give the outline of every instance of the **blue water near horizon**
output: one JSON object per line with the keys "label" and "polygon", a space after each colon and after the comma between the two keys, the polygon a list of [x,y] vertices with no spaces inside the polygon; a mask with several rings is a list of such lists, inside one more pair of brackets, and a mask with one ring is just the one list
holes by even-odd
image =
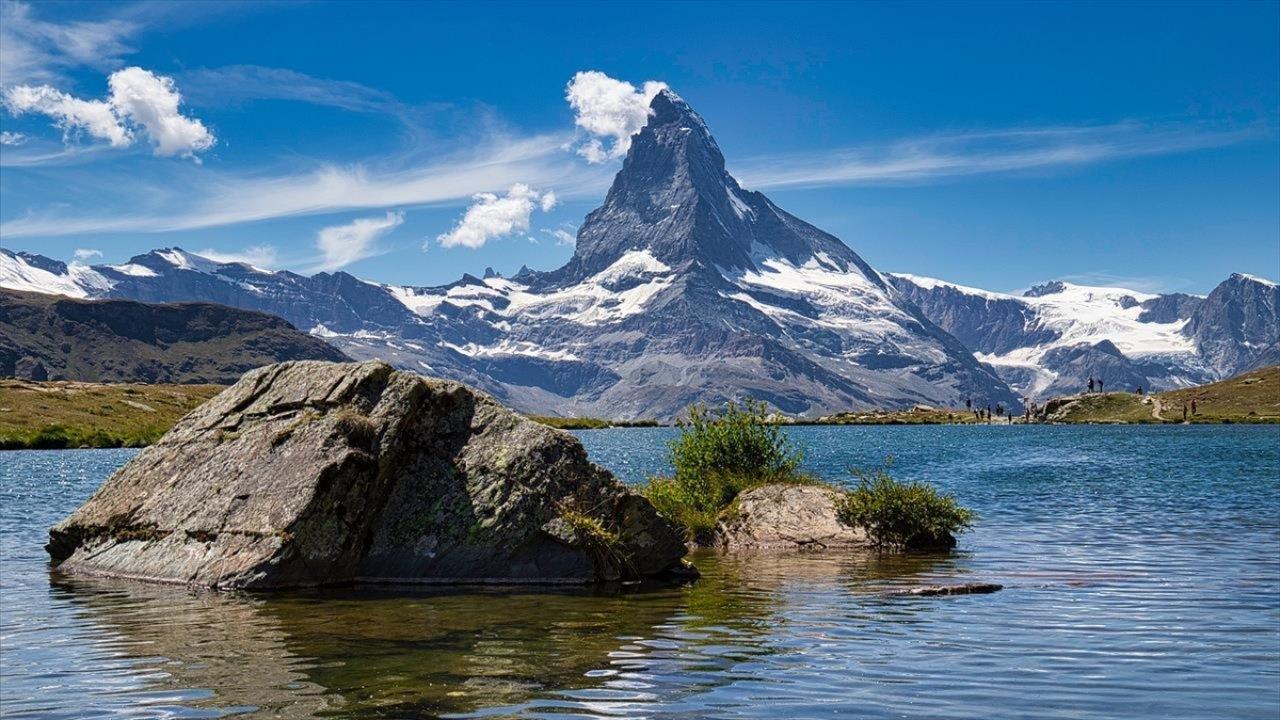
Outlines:
{"label": "blue water near horizon", "polygon": [[[1280,426],[1109,427],[793,427],[810,471],[840,482],[851,468],[875,469],[892,454],[894,475],[934,482],[977,511],[980,520],[951,555],[898,557],[832,553],[754,557],[697,556],[704,578],[688,587],[617,593],[519,590],[231,595],[63,577],[51,572],[41,546],[51,525],[76,507],[134,450],[0,452],[0,715],[8,717],[246,717],[1097,718],[1280,718]],[[593,459],[631,483],[663,470],[669,427],[577,432]],[[1007,587],[994,595],[941,598],[891,598],[884,591],[925,582],[991,580]]]}

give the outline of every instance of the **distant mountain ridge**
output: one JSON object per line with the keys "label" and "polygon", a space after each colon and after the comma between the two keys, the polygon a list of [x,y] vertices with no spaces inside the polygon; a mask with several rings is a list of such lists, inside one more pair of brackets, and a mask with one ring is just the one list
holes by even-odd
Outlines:
{"label": "distant mountain ridge", "polygon": [[1088,375],[1105,377],[1109,387],[1175,387],[1222,377],[1262,356],[1277,340],[1275,283],[1247,277],[1205,298],[1049,283],[1018,297],[923,278],[879,273],[838,239],[776,207],[764,194],[745,190],[725,170],[724,158],[703,120],[679,97],[666,90],[653,98],[650,121],[637,135],[603,203],[580,226],[574,257],[560,269],[502,277],[490,271],[435,288],[368,283],[343,272],[305,276],[213,261],[174,247],[153,251],[118,265],[82,266],[0,249],[0,286],[85,297],[122,297],[153,302],[200,300],[273,313],[360,359],[379,358],[405,368],[470,383],[518,409],[546,414],[670,418],[691,404],[752,395],[792,414],[815,416],[856,409],[962,405],[966,399],[1017,408],[1022,398],[1079,388]]}
{"label": "distant mountain ridge", "polygon": [[347,360],[341,352],[321,340],[301,332],[276,316],[209,303],[151,305],[128,300],[81,300],[46,294],[0,290],[0,376],[19,376],[34,380],[55,379],[98,382],[191,383],[230,384],[250,369],[281,361],[306,359]]}
{"label": "distant mountain ridge", "polygon": [[1083,286],[1057,281],[1034,287],[1021,296],[992,292],[908,274],[891,274],[889,279],[936,323],[953,334],[1019,392],[1034,398],[1078,392],[1093,377],[1116,389],[1170,389],[1220,380],[1269,363],[1268,358],[1280,355],[1280,286],[1269,280],[1236,273],[1203,298],[1181,293],[1159,295],[1120,288]]}

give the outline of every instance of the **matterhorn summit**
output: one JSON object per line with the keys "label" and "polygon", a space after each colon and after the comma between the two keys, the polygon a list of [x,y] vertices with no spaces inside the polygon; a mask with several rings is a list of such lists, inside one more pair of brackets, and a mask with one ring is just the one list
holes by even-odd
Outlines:
{"label": "matterhorn summit", "polygon": [[[552,272],[522,271],[508,278],[491,271],[440,287],[405,287],[370,284],[341,272],[308,277],[204,260],[174,249],[136,258],[124,266],[97,266],[83,294],[162,301],[207,300],[272,312],[325,339],[355,358],[383,359],[404,368],[470,383],[523,411],[618,418],[672,418],[692,403],[754,397],[791,414],[813,416],[855,409],[909,407],[918,403],[955,407],[970,398],[981,404],[1019,405],[1015,393],[956,339],[929,321],[913,303],[841,241],[781,209],[761,193],[744,189],[726,172],[724,156],[703,119],[679,95],[663,90],[652,99],[648,123],[637,133],[602,205],[587,216],[579,231],[573,258]],[[27,282],[40,272],[23,270]]]}

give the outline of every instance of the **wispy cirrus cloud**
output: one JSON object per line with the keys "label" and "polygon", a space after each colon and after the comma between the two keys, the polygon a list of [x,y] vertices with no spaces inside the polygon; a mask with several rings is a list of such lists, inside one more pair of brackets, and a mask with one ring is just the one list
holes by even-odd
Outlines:
{"label": "wispy cirrus cloud", "polygon": [[0,88],[25,83],[61,84],[72,70],[87,68],[107,73],[125,65],[125,58],[135,52],[134,45],[140,35],[155,27],[171,30],[220,14],[253,12],[272,9],[270,4],[229,3],[212,0],[184,0],[180,2],[143,1],[131,3],[92,3],[84,6],[91,18],[61,21],[44,17],[47,7],[17,0],[0,0]]}
{"label": "wispy cirrus cloud", "polygon": [[388,212],[383,217],[359,218],[345,224],[326,227],[317,232],[316,247],[320,253],[320,259],[312,266],[311,271],[331,271],[336,270],[378,253],[376,241],[404,223],[404,212]]}
{"label": "wispy cirrus cloud", "polygon": [[735,175],[750,187],[767,188],[923,183],[961,177],[1080,167],[1142,156],[1166,155],[1237,144],[1263,136],[1267,130],[1258,127],[1221,129],[1190,123],[1160,123],[1121,122],[1107,125],[1085,126],[1059,126],[933,135],[882,144],[784,155],[760,156],[735,165]]}
{"label": "wispy cirrus cloud", "polygon": [[352,81],[317,77],[290,69],[255,65],[232,65],[222,67],[198,69],[182,73],[180,77],[186,95],[194,102],[206,105],[234,106],[260,100],[283,100],[337,108],[351,112],[388,115],[412,125],[422,114],[451,107],[447,104],[412,105],[402,102],[389,92]]}
{"label": "wispy cirrus cloud", "polygon": [[113,15],[99,19],[60,23],[39,19],[29,3],[4,0],[0,4],[0,87],[29,82],[52,82],[60,79],[65,71],[79,67],[109,70],[122,64],[124,56],[131,53],[130,41],[142,28],[138,22]]}
{"label": "wispy cirrus cloud", "polygon": [[307,170],[274,174],[243,174],[178,167],[156,170],[147,178],[135,178],[123,172],[102,183],[97,173],[92,184],[106,187],[111,196],[102,198],[104,205],[131,208],[122,212],[102,212],[77,216],[64,214],[61,209],[28,213],[0,224],[1,237],[30,237],[108,232],[164,232],[217,227],[277,218],[328,214],[353,210],[467,204],[477,194],[511,186],[514,177],[540,188],[552,188],[560,198],[592,198],[607,186],[612,173],[608,168],[588,168],[560,149],[566,138],[563,134],[522,138],[492,137],[476,148],[398,168],[369,165],[338,166],[322,164]]}
{"label": "wispy cirrus cloud", "polygon": [[272,269],[281,265],[277,248],[271,245],[255,245],[236,251],[222,251],[214,249],[206,249],[198,250],[195,254],[217,262],[228,263],[243,263],[256,268],[267,269]]}
{"label": "wispy cirrus cloud", "polygon": [[[427,157],[420,151],[353,165],[314,164],[299,170],[297,160],[275,174],[266,169],[241,172],[173,169],[150,173],[144,180],[121,172],[109,182],[93,177],[104,196],[103,210],[67,214],[63,208],[29,211],[0,223],[0,237],[25,237],[107,232],[163,232],[215,227],[280,218],[358,210],[469,204],[478,193],[492,193],[517,181],[553,190],[564,200],[597,199],[609,184],[614,164],[586,164],[569,152],[575,135],[569,132],[523,135],[490,131],[462,142],[461,148]],[[926,183],[971,176],[1060,171],[1142,156],[1173,154],[1249,142],[1274,131],[1270,128],[1217,128],[1195,123],[1122,122],[1106,125],[1026,128],[934,135],[820,152],[759,156],[734,163],[735,174],[748,186],[764,189]],[[375,90],[354,84],[321,82],[296,90],[299,100],[382,112],[392,100]],[[232,74],[277,85],[289,78],[259,69]],[[598,98],[575,110],[596,109],[606,118],[609,103]],[[615,124],[605,123],[591,132],[608,136]],[[266,94],[268,90],[244,90],[244,98]],[[630,86],[631,99],[643,94]]]}

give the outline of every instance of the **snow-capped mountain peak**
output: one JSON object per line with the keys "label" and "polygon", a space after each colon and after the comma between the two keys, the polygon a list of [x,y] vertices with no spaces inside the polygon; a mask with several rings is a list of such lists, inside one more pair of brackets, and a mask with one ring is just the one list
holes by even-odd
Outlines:
{"label": "snow-capped mountain peak", "polygon": [[1273,283],[1236,274],[1206,298],[1050,282],[1021,294],[996,293],[917,276],[880,274],[840,240],[777,207],[763,194],[744,189],[726,170],[724,158],[705,122],[680,96],[664,91],[653,99],[649,121],[636,136],[602,204],[583,222],[571,262],[553,272],[520,271],[508,279],[491,270],[434,288],[369,283],[342,272],[302,275],[213,260],[175,247],[139,255],[122,264],[86,267],[0,249],[0,286],[87,297],[119,297],[151,302],[206,301],[270,312],[332,343],[354,358],[383,358],[401,367],[468,382],[523,410],[554,414],[670,418],[697,401],[714,403],[749,395],[791,413],[815,415],[861,407],[961,406],[965,399],[1016,408],[1021,397],[1077,391],[1087,376],[1106,377],[1109,387],[1140,385],[1152,389],[1207,379],[1280,353],[1275,329],[1280,290]]}

